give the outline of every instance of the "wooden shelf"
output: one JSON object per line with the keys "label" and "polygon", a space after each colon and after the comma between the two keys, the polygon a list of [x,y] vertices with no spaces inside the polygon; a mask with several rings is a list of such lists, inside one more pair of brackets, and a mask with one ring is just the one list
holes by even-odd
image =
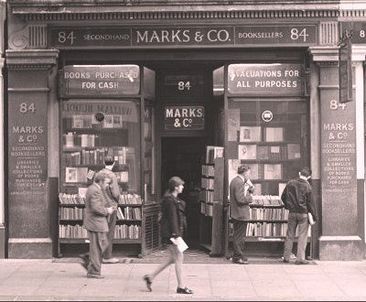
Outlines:
{"label": "wooden shelf", "polygon": [[258,223],[256,222],[260,223],[262,222],[277,223],[286,223],[289,221],[287,220],[273,220],[267,219],[259,220],[261,219],[254,220],[256,219],[253,219],[249,220],[245,220],[245,222],[253,223],[251,222]]}
{"label": "wooden shelf", "polygon": [[[252,236],[246,236],[245,238],[245,242],[284,242],[286,238],[285,236],[273,237],[264,237],[260,236],[256,237]],[[234,237],[230,236],[228,241],[232,241]],[[308,237],[307,242],[310,242],[311,237]],[[298,238],[296,237],[293,242],[297,242]]]}
{"label": "wooden shelf", "polygon": [[[85,238],[59,238],[59,243],[72,244],[87,244],[89,243],[89,239]],[[113,239],[113,243],[118,244],[139,244],[143,241],[140,239]]]}
{"label": "wooden shelf", "polygon": [[117,222],[125,223],[126,222],[136,222],[140,223],[143,221],[140,219],[117,219]]}
{"label": "wooden shelf", "polygon": [[63,133],[73,132],[77,133],[94,134],[98,134],[101,132],[115,132],[126,131],[129,129],[125,128],[107,128],[100,127],[96,128],[67,128],[63,129]]}

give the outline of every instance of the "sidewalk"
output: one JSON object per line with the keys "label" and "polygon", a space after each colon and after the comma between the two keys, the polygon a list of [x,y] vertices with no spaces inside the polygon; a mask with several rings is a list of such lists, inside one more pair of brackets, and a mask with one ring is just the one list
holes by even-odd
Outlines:
{"label": "sidewalk", "polygon": [[152,271],[158,264],[134,263],[104,264],[101,270],[106,279],[98,280],[85,278],[85,272],[81,265],[75,262],[58,262],[54,260],[28,260],[0,259],[0,300],[132,300],[264,300],[366,300],[366,261],[356,262],[324,262],[316,261],[311,265],[277,264],[260,264],[238,265],[229,263],[219,264],[184,264],[184,275],[186,284],[194,290],[194,296],[175,294],[176,284],[175,274],[173,265],[159,276],[153,283],[153,292],[147,292],[142,277],[145,273]]}

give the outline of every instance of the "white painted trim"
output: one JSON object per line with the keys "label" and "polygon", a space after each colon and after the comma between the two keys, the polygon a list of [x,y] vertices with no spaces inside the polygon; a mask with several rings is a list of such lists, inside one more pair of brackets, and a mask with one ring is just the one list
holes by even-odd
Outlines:
{"label": "white painted trim", "polygon": [[365,167],[364,154],[365,150],[364,149],[364,142],[365,138],[364,135],[364,85],[363,68],[363,64],[364,63],[360,62],[355,63],[355,78],[354,82],[355,88],[356,124],[356,163],[357,179],[364,179]]}
{"label": "white painted trim", "polygon": [[52,242],[51,238],[9,238],[9,243],[23,244],[25,243],[29,244],[30,243],[52,243]]}
{"label": "white painted trim", "polygon": [[322,236],[318,239],[321,241],[361,241],[362,239],[358,236]]}

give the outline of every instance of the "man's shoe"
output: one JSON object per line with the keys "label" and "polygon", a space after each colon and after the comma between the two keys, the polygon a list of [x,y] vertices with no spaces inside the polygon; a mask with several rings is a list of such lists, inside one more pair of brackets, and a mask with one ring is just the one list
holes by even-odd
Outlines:
{"label": "man's shoe", "polygon": [[182,288],[178,287],[176,292],[180,294],[193,294],[193,291],[191,289],[187,288],[188,287]]}
{"label": "man's shoe", "polygon": [[287,259],[286,259],[282,256],[280,261],[284,263],[288,263],[291,261]]}
{"label": "man's shoe", "polygon": [[102,279],[104,278],[104,276],[96,274],[92,274],[88,273],[87,276],[87,278]]}
{"label": "man's shoe", "polygon": [[302,265],[309,264],[309,261],[305,260],[301,260],[299,261],[295,261],[295,264],[298,265]]}
{"label": "man's shoe", "polygon": [[147,275],[146,274],[143,278],[143,279],[146,283],[146,285],[147,289],[151,292],[152,290],[152,286],[151,288],[152,282],[149,276]]}
{"label": "man's shoe", "polygon": [[241,259],[233,260],[233,263],[238,264],[248,264],[249,262],[247,258],[243,258],[245,259]]}
{"label": "man's shoe", "polygon": [[89,261],[89,257],[86,255],[80,255],[81,261],[80,263],[83,268],[87,271],[88,269]]}
{"label": "man's shoe", "polygon": [[103,258],[102,263],[107,264],[112,264],[119,263],[119,259],[114,257],[113,258],[109,258],[107,259]]}

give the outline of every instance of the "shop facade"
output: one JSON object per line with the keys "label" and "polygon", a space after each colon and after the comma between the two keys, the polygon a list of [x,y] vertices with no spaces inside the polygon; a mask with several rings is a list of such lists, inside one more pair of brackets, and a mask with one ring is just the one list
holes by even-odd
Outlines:
{"label": "shop facade", "polygon": [[[7,84],[7,176],[4,245],[8,258],[43,258],[78,253],[86,248],[86,235],[81,226],[85,189],[94,172],[101,168],[106,155],[112,155],[118,164],[116,170],[121,187],[120,217],[115,235],[116,250],[142,256],[159,247],[159,202],[169,177],[178,174],[187,182],[184,197],[187,201],[188,241],[206,248],[212,256],[229,255],[231,231],[228,200],[228,185],[240,163],[250,164],[256,191],[247,233],[248,248],[253,255],[281,255],[286,228],[286,214],[278,197],[287,181],[295,176],[301,167],[309,165],[313,172],[312,183],[320,220],[311,230],[308,252],[312,257],[324,260],[359,260],[364,258],[365,233],[364,158],[365,43],[366,11],[362,6],[342,5],[339,1],[309,4],[305,1],[291,6],[273,0],[254,5],[246,1],[225,5],[204,1],[185,7],[178,1],[169,1],[163,5],[158,1],[108,1],[93,6],[87,1],[53,1],[45,2],[13,0],[8,2],[8,48],[6,52]],[[339,102],[338,75],[338,44],[342,29],[351,25],[354,30],[352,51],[353,99],[346,103]]]}

